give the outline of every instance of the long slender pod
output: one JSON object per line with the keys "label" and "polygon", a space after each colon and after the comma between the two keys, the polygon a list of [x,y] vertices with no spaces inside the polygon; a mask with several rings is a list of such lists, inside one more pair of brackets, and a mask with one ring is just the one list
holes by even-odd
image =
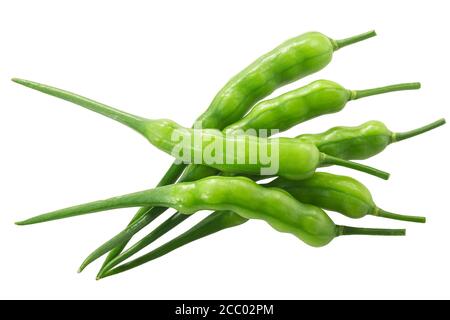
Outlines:
{"label": "long slender pod", "polygon": [[324,132],[316,134],[303,134],[296,137],[298,141],[315,144],[321,152],[337,157],[345,159],[361,160],[369,158],[383,151],[390,144],[417,136],[439,127],[446,123],[445,119],[438,119],[438,120],[418,128],[404,132],[393,132],[386,127],[382,122],[373,120],[364,123],[358,126],[348,127],[350,126],[340,126],[332,128]]}
{"label": "long slender pod", "polygon": [[[351,233],[345,231],[350,227],[336,226],[324,211],[316,206],[301,203],[286,192],[278,188],[267,188],[259,185],[250,179],[242,177],[217,177],[206,178],[193,182],[180,183],[134,193],[66,208],[37,216],[17,223],[19,225],[27,225],[72,217],[106,210],[147,205],[171,207],[184,214],[192,214],[200,210],[209,210],[232,211],[247,219],[261,219],[278,231],[292,234],[307,244],[316,247],[324,246],[338,236]],[[380,229],[375,233],[372,229],[369,233],[361,229],[351,231],[355,234],[387,235],[404,234],[404,230],[398,231],[393,231],[389,229]]]}
{"label": "long slender pod", "polygon": [[340,213],[350,218],[358,219],[368,215],[378,216],[396,220],[423,223],[427,220],[423,217],[398,214],[387,212],[376,205],[369,190],[362,183],[351,177],[323,172],[317,172],[311,178],[300,181],[294,181],[281,178],[278,178],[264,185],[270,187],[280,188],[288,192],[295,198],[301,202],[311,204],[322,208]]}
{"label": "long slender pod", "polygon": [[[41,84],[24,80],[16,80],[20,83],[37,90],[72,102],[124,124],[142,134],[154,146],[183,162],[204,164],[224,172],[242,174],[260,174],[262,166],[266,165],[256,152],[265,148],[270,155],[277,153],[271,160],[277,163],[276,174],[291,179],[303,179],[310,176],[318,166],[334,164],[365,172],[387,180],[388,175],[376,169],[321,153],[313,144],[299,142],[298,140],[289,138],[276,138],[272,139],[256,137],[249,135],[227,135],[218,130],[212,129],[199,130],[185,128],[170,120],[165,119],[155,120],[147,119],[127,113],[73,93],[64,90]],[[233,146],[242,152],[233,152],[230,157],[229,146]],[[219,146],[213,149],[215,155],[211,156],[210,146]]]}

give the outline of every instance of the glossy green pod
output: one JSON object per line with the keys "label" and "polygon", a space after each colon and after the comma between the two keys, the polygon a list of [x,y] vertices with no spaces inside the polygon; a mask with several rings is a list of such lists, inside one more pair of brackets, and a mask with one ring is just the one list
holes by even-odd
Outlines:
{"label": "glossy green pod", "polygon": [[[258,219],[266,222],[278,231],[292,234],[307,244],[314,247],[322,247],[339,235],[350,234],[349,227],[343,226],[336,226],[324,211],[318,207],[307,204],[303,204],[295,199],[287,192],[278,188],[267,188],[259,185],[250,179],[242,177],[210,177],[193,182],[180,183],[166,186],[75,206],[43,214],[17,223],[19,225],[34,224],[113,209],[148,205],[170,207],[175,209],[184,214],[192,214],[200,210],[209,210],[232,211],[247,219]],[[392,235],[392,230],[388,229],[376,235]],[[396,230],[398,235],[403,235],[405,230]],[[362,231],[357,234],[367,234]]]}
{"label": "glossy green pod", "polygon": [[401,215],[388,212],[378,207],[373,200],[370,192],[362,183],[351,177],[322,172],[317,172],[310,178],[300,181],[294,181],[281,178],[280,177],[265,185],[268,187],[275,187],[280,188],[288,192],[300,202],[311,204],[325,209],[338,212],[350,218],[358,219],[368,215],[378,216],[398,220],[414,222],[425,223],[425,217]]}
{"label": "glossy green pod", "polygon": [[355,100],[365,97],[391,92],[407,90],[415,90],[420,88],[420,83],[405,83],[392,85],[376,88],[361,90],[349,90],[334,82],[327,80],[318,80],[298,89],[289,92],[275,98],[263,101],[259,103],[244,117],[240,120],[229,126],[224,130],[235,131],[242,131],[266,129],[275,129],[281,132],[289,129],[298,124],[322,115],[338,112],[344,108],[348,101]]}
{"label": "glossy green pod", "polygon": [[303,134],[295,138],[300,142],[311,143],[317,146],[321,152],[337,157],[345,159],[367,159],[383,151],[389,145],[395,142],[407,139],[426,132],[445,124],[445,119],[440,119],[436,121],[419,128],[404,132],[391,132],[382,122],[373,120],[354,127],[340,126],[332,128],[322,133],[314,134]]}
{"label": "glossy green pod", "polygon": [[335,235],[336,227],[329,217],[320,208],[301,204],[284,191],[261,187],[249,179],[241,177],[209,177],[195,182],[181,183],[157,188],[68,208],[45,214],[17,223],[19,225],[24,225],[38,223],[71,217],[84,214],[118,208],[149,205],[156,206],[172,207],[184,214],[191,214],[200,210],[232,210],[247,219],[263,219],[278,231],[291,233],[312,246],[322,246],[330,242]]}
{"label": "glossy green pod", "polygon": [[[185,128],[170,120],[166,119],[152,120],[133,115],[64,90],[34,82],[16,79],[16,81],[26,86],[72,102],[117,121],[133,129],[144,136],[152,145],[172,156],[181,162],[203,164],[221,171],[230,173],[254,175],[264,174],[264,169],[272,169],[272,173],[290,179],[303,179],[312,175],[319,166],[334,164],[365,172],[384,179],[388,178],[389,174],[373,168],[334,157],[321,153],[314,144],[302,143],[292,138],[261,138],[249,135],[228,135],[216,129],[197,129]],[[260,150],[266,150],[262,156]],[[271,155],[270,159],[263,156]],[[229,149],[236,150],[231,153]]]}

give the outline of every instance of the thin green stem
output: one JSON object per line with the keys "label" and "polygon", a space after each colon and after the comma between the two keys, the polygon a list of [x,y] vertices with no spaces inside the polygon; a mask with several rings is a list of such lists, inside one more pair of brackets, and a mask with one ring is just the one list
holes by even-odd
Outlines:
{"label": "thin green stem", "polygon": [[349,100],[355,100],[366,97],[381,94],[392,92],[408,90],[415,90],[420,88],[421,84],[418,82],[414,82],[412,83],[404,83],[386,86],[376,88],[361,90],[351,90],[351,96]]}
{"label": "thin green stem", "polygon": [[93,213],[103,211],[121,208],[135,207],[139,207],[151,205],[155,206],[172,207],[170,196],[165,187],[160,187],[162,188],[151,189],[98,201],[91,202],[58,210],[33,217],[23,221],[16,222],[17,225],[27,225],[34,224],[56,220]]}
{"label": "thin green stem", "polygon": [[222,230],[243,224],[249,220],[243,218],[231,211],[216,211],[182,234],[150,252],[127,263],[118,266],[113,269],[106,269],[96,278],[99,279],[123,272],[141,265],[164,255],[180,247],[197,240]]}
{"label": "thin green stem", "polygon": [[322,158],[321,165],[337,165],[349,168],[370,174],[371,175],[378,177],[387,181],[389,177],[389,173],[380,170],[372,167],[368,166],[355,162],[335,157],[322,153]]}
{"label": "thin green stem", "polygon": [[420,223],[424,223],[426,222],[426,218],[425,217],[417,216],[403,215],[389,212],[379,208],[376,208],[376,209],[373,214],[373,215],[390,219],[404,221]]}
{"label": "thin green stem", "polygon": [[[124,124],[129,127],[146,136],[145,127],[145,122],[149,120],[130,114],[103,104],[82,96],[63,90],[42,84],[22,79],[13,78],[12,81],[33,89],[79,105],[88,109],[106,116]],[[148,216],[132,228],[127,228],[115,237],[96,250],[83,262],[82,269],[90,263],[117,246],[117,248],[111,256],[116,255],[122,251],[118,244],[126,245],[133,235],[132,230],[136,230],[143,225],[142,221],[146,223],[144,226],[148,224],[167,209],[165,208],[159,208],[152,211],[150,207],[146,207],[138,212],[130,225],[134,225],[137,220],[140,220],[141,216],[146,215]],[[173,164],[157,186],[159,186],[175,183],[187,165],[181,164]]]}
{"label": "thin green stem", "polygon": [[394,229],[366,228],[354,227],[338,225],[336,228],[336,236],[353,235],[362,235],[385,236],[402,236],[406,235],[406,230],[404,229]]}
{"label": "thin green stem", "polygon": [[53,87],[43,84],[23,79],[13,78],[12,81],[27,87],[47,94],[73,103],[117,121],[131,128],[145,136],[146,136],[145,121],[151,121],[135,115],[130,114],[82,96],[77,94]]}
{"label": "thin green stem", "polygon": [[128,249],[112,259],[105,265],[101,269],[98,274],[99,278],[106,270],[110,270],[133,255],[152,243],[169,231],[187,219],[191,215],[185,215],[177,212],[170,217],[170,218],[166,220],[146,236],[140,240],[135,244]]}
{"label": "thin green stem", "polygon": [[[111,250],[110,247],[113,243],[107,242],[107,246],[101,246],[89,255],[80,267],[80,272],[88,265],[108,252],[109,252],[100,269],[100,273],[106,265],[123,251],[132,236],[128,239],[124,240],[117,245],[115,245]],[[148,215],[147,225],[162,214],[162,213],[168,209],[159,207],[154,208],[146,206],[139,209],[130,222],[125,230],[129,228],[144,216]],[[187,166],[186,164],[178,164],[174,162],[160,181],[156,187],[163,186],[175,183]]]}
{"label": "thin green stem", "polygon": [[376,34],[375,30],[373,30],[357,35],[347,38],[333,41],[335,44],[335,51],[346,46],[365,40],[373,37],[377,35]]}
{"label": "thin green stem", "polygon": [[412,137],[416,136],[434,129],[443,125],[446,123],[446,120],[443,118],[436,121],[421,127],[408,131],[405,132],[393,133],[392,138],[392,142],[395,142],[411,138]]}
{"label": "thin green stem", "polygon": [[148,210],[146,214],[141,216],[140,218],[131,223],[122,231],[93,251],[83,262],[79,267],[78,272],[82,272],[88,265],[107,253],[120,248],[120,252],[117,252],[117,256],[121,252],[131,238],[137,233],[168,209],[164,207],[155,207]]}
{"label": "thin green stem", "polygon": [[[113,249],[112,245],[116,246],[117,250],[115,249],[111,256],[119,254],[123,249],[134,234],[138,232],[154,220],[158,216],[166,210],[168,209],[159,207],[151,208],[147,207],[139,210],[134,219],[133,217],[134,222],[130,223],[125,232],[130,237],[126,238],[121,238],[119,233],[118,237],[114,237],[109,240],[89,255],[89,257],[84,261],[82,265],[82,269],[95,260]],[[179,182],[194,181],[206,177],[210,175],[209,170],[207,175],[201,174],[197,171],[191,171],[187,174],[180,178]],[[138,216],[140,218],[135,218]]]}

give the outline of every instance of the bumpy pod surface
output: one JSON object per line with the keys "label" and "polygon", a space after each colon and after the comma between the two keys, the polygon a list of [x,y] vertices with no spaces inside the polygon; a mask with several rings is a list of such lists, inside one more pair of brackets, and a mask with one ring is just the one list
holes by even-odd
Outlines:
{"label": "bumpy pod surface", "polygon": [[203,128],[213,128],[222,129],[240,119],[247,112],[248,108],[278,88],[286,84],[318,71],[325,67],[331,60],[333,53],[338,47],[335,41],[318,32],[308,32],[285,42],[259,58],[235,76],[220,90],[205,113],[196,120],[202,124]]}
{"label": "bumpy pod surface", "polygon": [[338,228],[322,209],[311,205],[303,204],[294,199],[290,194],[277,188],[265,188],[246,178],[240,177],[210,177],[194,182],[189,182],[170,185],[135,193],[80,205],[40,215],[18,223],[20,225],[31,224],[60,219],[117,208],[142,206],[147,205],[171,207],[184,214],[192,214],[200,210],[213,210],[232,211],[247,219],[259,219],[265,221],[278,231],[292,234],[311,246],[324,246],[337,236]]}
{"label": "bumpy pod surface", "polygon": [[369,121],[358,126],[352,127],[340,126],[332,128],[322,133],[314,134],[304,134],[297,137],[296,139],[301,142],[307,142],[315,144],[322,152],[338,157],[346,159],[367,159],[383,151],[392,141],[392,133],[381,121]]}

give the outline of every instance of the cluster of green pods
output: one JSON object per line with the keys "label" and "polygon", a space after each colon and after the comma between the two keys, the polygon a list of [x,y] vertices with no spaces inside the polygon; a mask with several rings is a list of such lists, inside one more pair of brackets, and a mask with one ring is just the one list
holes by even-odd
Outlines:
{"label": "cluster of green pods", "polygon": [[[442,119],[420,128],[400,133],[393,133],[380,121],[370,121],[356,127],[336,127],[319,134],[303,134],[294,138],[270,137],[272,133],[284,131],[313,118],[342,110],[349,101],[390,92],[420,89],[420,82],[404,83],[360,90],[348,89],[330,80],[319,80],[271,99],[262,100],[279,88],[322,69],[331,61],[334,51],[374,36],[374,31],[341,40],[334,40],[318,32],[309,32],[289,40],[259,58],[231,79],[217,94],[208,108],[198,119],[192,128],[184,127],[168,119],[153,120],[130,114],[71,92],[24,79],[12,79],[17,83],[73,103],[118,121],[143,135],[152,145],[176,158],[176,162],[171,166],[156,188],[67,208],[40,215],[17,223],[22,226],[118,208],[141,207],[129,225],[118,234],[91,253],[81,266],[80,271],[104,254],[108,255],[98,275],[101,278],[125,271],[152,260],[198,239],[219,231],[242,224],[250,219],[264,220],[276,230],[292,234],[310,246],[321,247],[342,235],[373,235],[396,236],[405,234],[405,229],[376,229],[336,225],[323,210],[336,211],[350,218],[360,218],[369,215],[414,222],[425,222],[425,218],[391,213],[376,206],[369,190],[354,178],[316,171],[323,166],[338,165],[365,172],[384,179],[389,177],[389,173],[352,161],[370,158],[384,150],[389,144],[421,134],[444,124]],[[184,233],[147,254],[128,262],[126,260],[175,227],[199,210],[215,210],[212,214]],[[260,158],[253,159],[253,151],[264,149],[270,154],[277,154],[276,178],[268,183],[258,183],[266,163]],[[142,239],[124,251],[125,246],[133,236],[164,212],[169,207],[178,211]],[[227,145],[241,146],[242,154],[231,154]],[[188,141],[178,150],[180,143],[174,137]],[[211,146],[220,146],[211,151]]]}
{"label": "cluster of green pods", "polygon": [[[392,219],[422,223],[426,223],[424,217],[409,216],[392,213],[384,210],[375,205],[369,190],[360,182],[350,177],[321,172],[315,174],[309,179],[295,181],[278,178],[265,185],[284,189],[301,202],[312,204],[331,211],[336,211],[350,218],[361,218],[367,215],[379,216]],[[370,121],[356,127],[335,127],[323,133],[302,135],[296,138],[311,139],[319,148],[328,147],[329,152],[350,159],[358,158],[365,159],[381,152],[391,143],[400,140],[392,137],[399,137],[403,140],[426,132],[445,124],[445,119],[440,119],[425,126],[405,132],[391,132],[381,121]],[[221,230],[240,225],[248,220],[231,211],[216,211],[186,232],[158,248],[139,258],[114,268],[116,266],[144,248],[191,216],[177,212],[155,229],[128,249],[110,260],[105,269],[109,269],[112,273],[105,272],[100,274],[101,277],[120,272],[130,269],[168,253],[179,247]],[[374,139],[384,141],[384,144],[372,143]],[[256,181],[261,177],[251,177]],[[340,150],[347,150],[345,154]],[[366,152],[360,152],[361,148]]]}

